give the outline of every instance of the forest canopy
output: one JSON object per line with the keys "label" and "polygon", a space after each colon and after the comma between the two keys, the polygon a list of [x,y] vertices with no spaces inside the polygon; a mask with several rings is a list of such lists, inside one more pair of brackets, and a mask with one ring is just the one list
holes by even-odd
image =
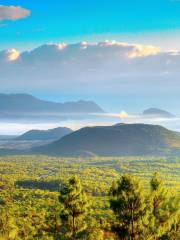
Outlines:
{"label": "forest canopy", "polygon": [[88,158],[59,158],[43,156],[16,156],[10,157],[0,158],[0,168],[1,172],[0,181],[0,239],[57,239],[72,240],[76,239],[99,240],[115,240],[119,239],[146,240],[154,239],[159,240],[174,240],[179,239],[180,235],[179,180],[179,172],[175,170],[179,167],[179,159],[173,159],[150,157],[147,159],[140,157],[112,158],[114,157],[102,158],[98,157]]}

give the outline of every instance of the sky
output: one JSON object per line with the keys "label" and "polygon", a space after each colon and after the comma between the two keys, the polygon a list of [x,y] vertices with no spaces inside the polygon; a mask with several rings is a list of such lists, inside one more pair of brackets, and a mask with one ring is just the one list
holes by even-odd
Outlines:
{"label": "sky", "polygon": [[104,40],[108,38],[114,37],[118,40],[124,40],[133,42],[138,40],[142,43],[161,44],[163,48],[176,46],[180,48],[178,43],[180,20],[180,0],[153,0],[149,1],[137,0],[97,0],[86,1],[82,0],[5,0],[0,0],[0,6],[19,6],[30,11],[28,17],[14,21],[1,21],[0,38],[1,36],[0,48],[13,47],[17,47],[20,49],[26,49],[49,42],[64,41],[70,42],[87,40],[94,41]]}
{"label": "sky", "polygon": [[30,93],[40,98],[58,101],[65,101],[82,99],[89,99],[95,101],[108,111],[119,111],[123,110],[137,113],[149,107],[160,107],[180,115],[179,104],[180,70],[180,0],[153,0],[149,1],[139,0],[93,0],[89,1],[75,0],[0,0],[0,77],[1,91],[5,93],[16,92]]}

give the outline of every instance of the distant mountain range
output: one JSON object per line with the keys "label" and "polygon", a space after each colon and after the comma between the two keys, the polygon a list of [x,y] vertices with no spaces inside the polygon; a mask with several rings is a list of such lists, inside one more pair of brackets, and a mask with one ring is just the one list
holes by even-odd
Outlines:
{"label": "distant mountain range", "polygon": [[43,116],[52,116],[58,114],[78,114],[99,113],[104,113],[103,109],[98,106],[95,102],[91,101],[86,101],[82,100],[75,102],[71,102],[59,103],[48,101],[41,100],[30,95],[26,94],[0,94],[0,117],[8,117],[6,118],[13,117],[23,117],[28,116],[32,117]]}
{"label": "distant mountain range", "polygon": [[65,156],[92,155],[110,156],[137,155],[156,155],[171,154],[175,152],[179,154],[180,146],[180,137],[179,133],[171,131],[163,127],[157,125],[139,124],[119,124],[111,126],[91,127],[86,127],[72,133],[64,137],[59,140],[45,146],[31,149],[33,153]]}
{"label": "distant mountain range", "polygon": [[161,109],[155,108],[151,108],[147,109],[143,111],[143,115],[147,116],[158,117],[170,118],[175,117],[174,115],[167,111]]}
{"label": "distant mountain range", "polygon": [[0,135],[0,141],[3,140],[7,141],[8,140],[16,139],[18,136],[16,135]]}
{"label": "distant mountain range", "polygon": [[57,128],[46,130],[31,130],[16,138],[15,140],[22,141],[50,141],[54,140],[54,141],[59,139],[73,132],[70,128],[63,127],[59,127]]}

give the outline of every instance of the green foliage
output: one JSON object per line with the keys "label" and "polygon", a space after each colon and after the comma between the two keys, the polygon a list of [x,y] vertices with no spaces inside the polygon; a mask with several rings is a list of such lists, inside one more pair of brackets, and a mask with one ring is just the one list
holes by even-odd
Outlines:
{"label": "green foliage", "polygon": [[0,187],[2,195],[0,198],[0,238],[5,239],[11,240],[16,239],[16,238],[18,234],[18,228],[13,217],[14,210],[12,202],[13,201],[11,193],[13,189],[13,186],[7,181],[3,179],[1,179],[0,182]]}
{"label": "green foliage", "polygon": [[[146,204],[147,208],[146,213],[143,217],[143,240],[151,240],[154,233],[156,240],[175,240],[179,239],[179,228],[180,217],[178,212],[180,191],[180,158],[156,157],[103,157],[81,158],[63,158],[44,156],[14,156],[10,157],[0,157],[0,239],[5,240],[32,240],[60,239],[60,234],[63,226],[60,216],[64,205],[59,203],[59,193],[63,188],[66,181],[76,175],[81,178],[82,190],[92,199],[91,212],[85,217],[83,223],[85,227],[82,238],[96,240],[100,239],[107,240],[114,240],[117,238],[111,230],[111,225],[118,222],[109,205],[109,189],[114,181],[114,187],[117,187],[117,180],[125,173],[129,173],[129,175],[138,176],[142,190],[143,196],[145,193]],[[157,211],[160,218],[156,219],[153,217],[152,204],[154,194],[158,195],[161,194],[169,197],[159,205],[161,210]],[[159,171],[161,174],[161,187],[154,192],[151,188],[149,183],[152,177],[153,173]],[[170,231],[163,230],[163,235],[158,233],[166,228]],[[164,222],[157,220],[163,218]],[[173,188],[173,193],[169,192]],[[169,218],[167,216],[174,216]],[[157,229],[155,223],[158,225]],[[162,194],[164,192],[168,194]]]}
{"label": "green foliage", "polygon": [[142,186],[141,182],[138,178],[128,174],[124,174],[121,178],[120,181],[114,182],[110,190],[112,198],[110,200],[110,205],[116,217],[116,221],[112,226],[113,231],[117,233],[119,239],[126,240],[142,240],[149,240],[153,239],[158,240],[165,240],[180,239],[180,214],[179,197],[175,196],[172,192],[170,193],[168,189],[164,184],[158,173],[155,173],[153,177],[150,182],[150,193],[146,194]]}
{"label": "green foliage", "polygon": [[62,188],[60,192],[59,200],[62,205],[62,209],[60,215],[60,216],[62,223],[62,231],[63,235],[68,237],[68,239],[72,239],[73,240],[78,239],[80,238],[87,227],[85,219],[89,211],[89,200],[86,194],[83,190],[80,180],[76,175],[69,180],[67,185]]}
{"label": "green foliage", "polygon": [[150,210],[151,208],[149,225],[148,226],[150,230],[150,235],[154,235],[154,239],[176,239],[180,238],[180,234],[179,230],[180,224],[180,215],[179,208],[180,210],[179,199],[175,195],[166,188],[158,173],[155,173],[150,183],[151,189],[149,197],[149,201],[150,203],[149,208]]}
{"label": "green foliage", "polygon": [[114,184],[111,189],[111,193],[112,197],[110,201],[110,206],[115,214],[117,222],[113,224],[113,228],[119,237],[119,239],[135,239],[143,239],[143,220],[146,216],[146,203],[145,194],[139,180],[135,177],[128,174],[126,174],[121,177],[120,181],[117,182],[116,187]]}

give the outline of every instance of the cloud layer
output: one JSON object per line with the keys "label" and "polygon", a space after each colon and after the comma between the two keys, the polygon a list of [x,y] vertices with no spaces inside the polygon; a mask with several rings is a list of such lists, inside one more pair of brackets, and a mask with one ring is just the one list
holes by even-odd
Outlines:
{"label": "cloud layer", "polygon": [[62,126],[68,127],[74,130],[80,129],[80,128],[88,126],[106,126],[116,124],[120,122],[123,122],[128,124],[135,123],[141,123],[150,124],[161,125],[169,129],[180,132],[180,119],[179,117],[175,118],[148,118],[141,115],[129,115],[125,117],[121,115],[122,113],[120,115],[115,113],[110,113],[102,115],[97,115],[95,119],[95,117],[87,119],[82,120],[80,119],[76,120],[72,120],[57,122],[43,122],[39,123],[34,121],[30,123],[30,122],[23,120],[25,121],[15,122],[0,122],[0,135],[17,135],[22,134],[30,130],[34,129],[45,130]]}
{"label": "cloud layer", "polygon": [[17,6],[0,6],[0,21],[7,20],[11,20],[15,21],[16,20],[28,17],[30,15],[30,11],[21,7]]}
{"label": "cloud layer", "polygon": [[140,96],[153,99],[155,96],[171,99],[179,99],[180,79],[180,52],[174,50],[167,52],[162,52],[158,47],[112,41],[106,41],[97,43],[90,43],[84,42],[72,44],[51,44],[43,45],[31,51],[26,51],[21,53],[14,49],[0,51],[0,77],[1,91],[15,92],[54,91],[61,93],[86,93],[90,95],[92,93],[103,94],[118,94],[121,96]]}

